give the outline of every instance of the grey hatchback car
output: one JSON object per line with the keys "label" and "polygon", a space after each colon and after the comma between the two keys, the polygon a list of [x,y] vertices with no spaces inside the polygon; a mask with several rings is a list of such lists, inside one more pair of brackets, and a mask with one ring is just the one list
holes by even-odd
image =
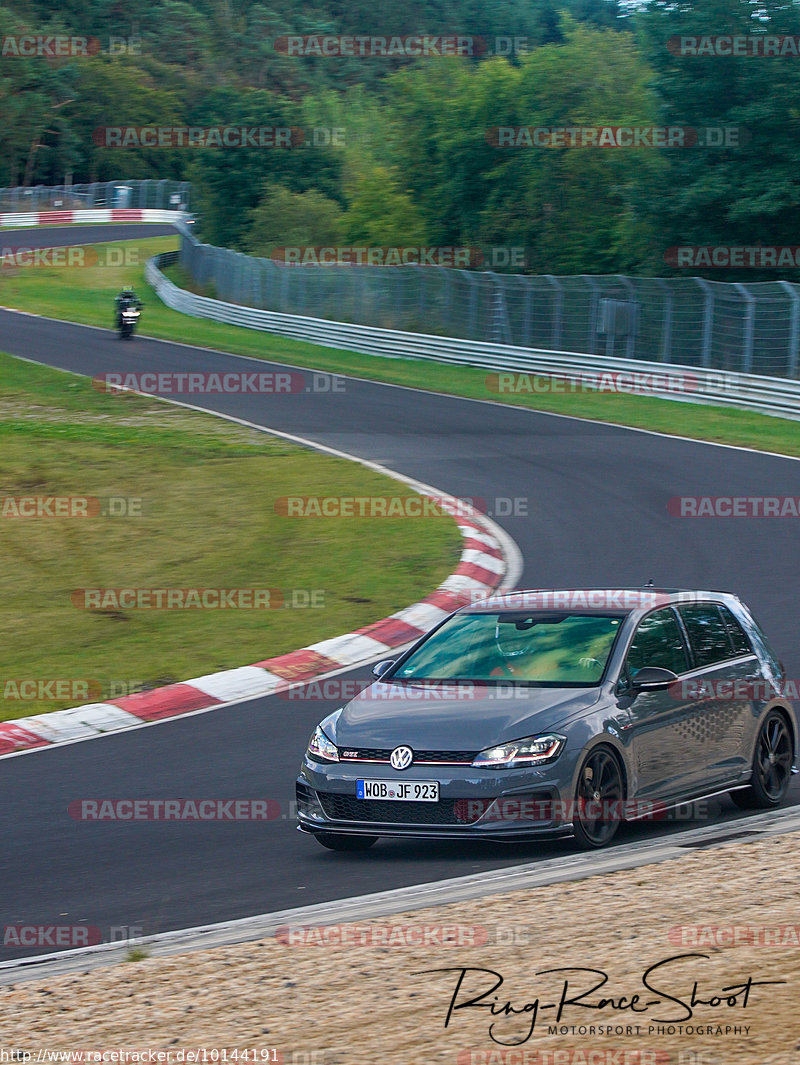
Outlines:
{"label": "grey hatchback car", "polygon": [[374,666],[375,682],[320,723],[310,739],[297,782],[298,826],[330,850],[366,850],[379,836],[511,840],[573,836],[581,847],[594,848],[608,844],[623,820],[659,819],[681,805],[727,791],[741,807],[775,808],[785,796],[796,761],[799,733],[792,703],[786,696],[785,671],[747,607],[733,593],[647,588],[633,589],[532,590],[500,594],[453,612],[399,657]]}

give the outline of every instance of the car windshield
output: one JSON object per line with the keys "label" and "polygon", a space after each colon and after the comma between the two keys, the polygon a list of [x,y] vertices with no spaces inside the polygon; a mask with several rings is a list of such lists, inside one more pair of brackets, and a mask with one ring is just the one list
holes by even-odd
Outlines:
{"label": "car windshield", "polygon": [[457,614],[442,625],[392,674],[391,680],[463,680],[488,682],[513,680],[523,684],[572,687],[597,685],[601,679],[623,618],[619,616],[560,612],[546,613],[501,612],[489,613]]}

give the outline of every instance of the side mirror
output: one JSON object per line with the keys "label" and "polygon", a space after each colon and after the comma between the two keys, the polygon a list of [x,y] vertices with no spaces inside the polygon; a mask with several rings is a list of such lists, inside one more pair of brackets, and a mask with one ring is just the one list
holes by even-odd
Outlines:
{"label": "side mirror", "polygon": [[381,660],[374,665],[372,669],[372,674],[376,677],[382,676],[390,667],[394,665],[395,660]]}
{"label": "side mirror", "polygon": [[639,691],[654,691],[665,690],[678,681],[678,675],[668,669],[660,667],[643,667],[636,672],[631,679],[633,689]]}

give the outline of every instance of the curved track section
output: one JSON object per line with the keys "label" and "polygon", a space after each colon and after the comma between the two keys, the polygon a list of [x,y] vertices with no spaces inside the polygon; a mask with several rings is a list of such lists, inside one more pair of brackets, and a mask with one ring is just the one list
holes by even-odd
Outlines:
{"label": "curved track section", "polygon": [[[296,832],[292,818],[293,783],[298,761],[312,726],[339,702],[292,702],[270,697],[245,701],[215,712],[8,760],[0,766],[0,804],[5,861],[0,924],[89,924],[104,932],[123,926],[153,933],[237,918],[571,854],[567,842],[504,848],[498,845],[385,840],[365,855],[330,854]],[[791,677],[800,677],[800,618],[797,605],[798,519],[683,519],[670,514],[668,500],[678,495],[800,496],[800,461],[351,379],[342,394],[191,397],[194,405],[371,459],[457,496],[480,496],[525,554],[521,586],[638,585],[652,576],[657,584],[728,588],[742,595],[767,627]],[[108,371],[253,369],[253,360],[144,338],[122,347],[110,332],[1,311],[0,348],[36,361],[91,376]],[[77,798],[258,797],[278,800],[281,816],[267,823],[84,823],[70,819],[67,805]],[[620,842],[645,841],[682,827],[635,825],[620,832]],[[745,818],[724,798],[709,803],[710,815],[731,820],[732,835],[742,830]],[[800,785],[794,783],[790,802],[800,802]],[[15,954],[43,953],[40,945]]]}
{"label": "curved track section", "polygon": [[52,248],[149,238],[163,236],[176,235],[174,227],[170,224],[156,223],[133,223],[124,225],[88,225],[84,226],[68,225],[27,229],[3,229],[0,233],[0,245],[4,252],[24,248]]}

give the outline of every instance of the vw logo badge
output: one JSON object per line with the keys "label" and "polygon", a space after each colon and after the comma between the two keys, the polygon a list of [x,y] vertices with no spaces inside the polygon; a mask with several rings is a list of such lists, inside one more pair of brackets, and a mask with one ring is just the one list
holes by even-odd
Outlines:
{"label": "vw logo badge", "polygon": [[413,752],[411,748],[407,746],[398,746],[392,752],[390,758],[390,763],[393,768],[397,770],[403,770],[409,767],[413,760]]}

